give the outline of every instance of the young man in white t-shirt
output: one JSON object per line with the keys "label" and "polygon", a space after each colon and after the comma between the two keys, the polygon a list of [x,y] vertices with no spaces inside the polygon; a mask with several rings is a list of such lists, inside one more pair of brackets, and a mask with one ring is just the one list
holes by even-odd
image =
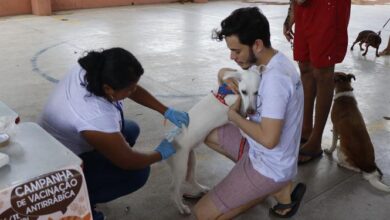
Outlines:
{"label": "young man in white t-shirt", "polygon": [[[290,217],[296,213],[306,189],[305,184],[299,183],[292,191],[292,179],[297,175],[297,162],[302,123],[303,107],[303,91],[299,75],[291,61],[283,54],[271,47],[269,24],[266,18],[256,7],[238,9],[221,22],[221,30],[214,33],[217,40],[225,39],[227,46],[231,52],[230,56],[241,68],[246,69],[262,65],[261,72],[261,83],[258,91],[257,108],[256,113],[248,116],[249,120],[239,114],[240,99],[229,110],[228,117],[232,124],[228,124],[212,131],[205,141],[207,145],[231,159],[236,163],[228,175],[195,205],[195,214],[198,219],[230,219],[257,204],[268,195],[273,195],[278,203],[269,212],[279,217]],[[231,88],[237,91],[237,82],[231,81],[226,81]],[[222,69],[219,73],[219,82],[223,81],[223,76],[227,69]]]}

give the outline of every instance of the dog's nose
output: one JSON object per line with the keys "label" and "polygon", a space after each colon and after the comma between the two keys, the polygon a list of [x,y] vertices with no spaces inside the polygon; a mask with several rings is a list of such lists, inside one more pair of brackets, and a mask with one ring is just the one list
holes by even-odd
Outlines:
{"label": "dog's nose", "polygon": [[254,109],[250,108],[251,109],[248,109],[246,113],[249,115],[252,115],[256,113]]}

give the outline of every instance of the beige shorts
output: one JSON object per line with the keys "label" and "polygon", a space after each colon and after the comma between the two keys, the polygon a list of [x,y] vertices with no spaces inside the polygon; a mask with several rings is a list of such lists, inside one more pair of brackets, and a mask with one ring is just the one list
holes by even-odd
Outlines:
{"label": "beige shorts", "polygon": [[[284,182],[277,182],[261,174],[253,168],[252,164],[248,155],[249,146],[246,142],[242,157],[237,161],[235,165],[226,177],[211,190],[210,193],[212,199],[217,208],[223,213],[225,213],[233,209],[241,206],[256,199],[265,197],[272,193],[276,192],[288,183],[288,181]],[[242,136],[237,127],[231,124],[228,124],[218,128],[218,136],[221,148],[233,158],[238,158],[240,145]]]}

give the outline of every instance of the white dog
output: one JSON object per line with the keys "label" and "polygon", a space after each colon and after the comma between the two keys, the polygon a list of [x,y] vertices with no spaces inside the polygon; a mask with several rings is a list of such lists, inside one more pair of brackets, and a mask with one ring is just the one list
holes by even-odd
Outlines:
{"label": "white dog", "polygon": [[[181,214],[190,214],[191,212],[189,207],[183,203],[182,198],[183,194],[182,189],[182,184],[186,180],[195,194],[200,194],[208,192],[209,188],[198,183],[195,178],[196,158],[193,149],[199,145],[213,129],[228,123],[228,118],[227,114],[229,107],[236,102],[238,95],[232,94],[224,96],[224,101],[217,98],[214,93],[210,93],[189,110],[190,123],[187,128],[183,128],[182,132],[175,136],[172,142],[175,146],[177,150],[176,154],[171,157],[167,160],[173,175],[173,198]],[[238,86],[241,97],[241,114],[246,116],[247,112],[251,114],[255,112],[258,90],[261,78],[260,71],[248,70],[242,71],[230,71],[225,74],[224,79],[231,78],[235,78],[239,82]]]}

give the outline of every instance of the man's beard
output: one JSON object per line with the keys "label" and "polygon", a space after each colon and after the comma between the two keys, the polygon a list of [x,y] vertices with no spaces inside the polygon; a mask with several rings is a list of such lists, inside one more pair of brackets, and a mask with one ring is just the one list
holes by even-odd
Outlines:
{"label": "man's beard", "polygon": [[248,66],[243,68],[243,69],[247,70],[248,69],[257,62],[257,59],[254,54],[252,50],[249,51],[249,56],[247,62]]}

